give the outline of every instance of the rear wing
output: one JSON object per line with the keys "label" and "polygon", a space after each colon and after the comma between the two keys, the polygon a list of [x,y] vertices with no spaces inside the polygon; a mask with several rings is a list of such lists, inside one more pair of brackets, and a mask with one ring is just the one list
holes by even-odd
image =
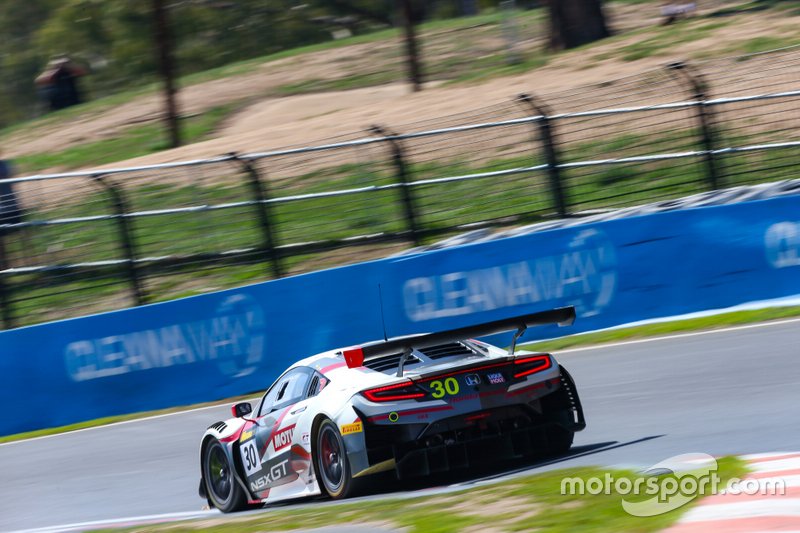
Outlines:
{"label": "rear wing", "polygon": [[364,362],[388,355],[400,353],[404,354],[398,369],[398,376],[402,376],[403,363],[413,350],[473,338],[481,337],[516,330],[509,351],[510,356],[514,353],[517,341],[528,327],[555,324],[566,326],[573,324],[575,317],[575,310],[574,306],[569,306],[541,312],[524,315],[446,331],[400,337],[354,347],[343,350],[342,353],[349,368],[363,367]]}

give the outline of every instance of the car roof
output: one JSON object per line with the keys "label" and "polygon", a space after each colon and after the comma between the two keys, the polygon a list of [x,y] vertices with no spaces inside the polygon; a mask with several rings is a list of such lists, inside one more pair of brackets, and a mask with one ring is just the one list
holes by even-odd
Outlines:
{"label": "car roof", "polygon": [[289,369],[302,366],[316,368],[322,363],[323,363],[336,359],[343,363],[344,359],[341,355],[341,348],[336,348],[338,349],[331,350],[313,355],[300,360],[291,365]]}

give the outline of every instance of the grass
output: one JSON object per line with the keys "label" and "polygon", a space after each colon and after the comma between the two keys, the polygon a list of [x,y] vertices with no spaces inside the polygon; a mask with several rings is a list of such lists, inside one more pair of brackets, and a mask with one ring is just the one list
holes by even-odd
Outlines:
{"label": "grass", "polygon": [[[399,38],[401,34],[399,29],[391,28],[345,38],[290,49],[251,59],[240,61],[205,71],[184,76],[180,81],[183,86],[219,79],[251,72],[261,65],[272,62],[307,54],[362,44],[367,44]],[[417,31],[422,34],[480,26],[485,25],[496,25],[500,23],[501,15],[497,12],[491,11],[486,13],[471,17],[437,20],[423,23],[417,27]]]}
{"label": "grass", "polygon": [[800,11],[795,0],[750,0],[752,1],[739,3],[738,5],[731,5],[720,9],[713,13],[712,16],[728,16],[737,14],[748,13],[770,10],[775,10],[787,12],[791,15],[799,15]]}
{"label": "grass", "polygon": [[[552,56],[526,38],[517,62],[509,62],[507,50],[496,42],[488,47],[479,41],[482,36],[500,37],[496,34],[503,23],[503,14],[493,11],[474,17],[435,21],[423,24],[419,28],[425,53],[426,79],[454,84],[471,84],[494,78],[528,72],[548,64]],[[301,47],[239,62],[183,77],[180,84],[184,86],[250,73],[272,62],[328,50],[362,44],[383,43],[372,52],[372,60],[352,68],[343,55],[343,77],[315,77],[311,69],[308,78],[267,89],[260,97],[275,97],[369,87],[404,80],[404,66],[399,48],[388,43],[399,38],[398,29],[386,29],[363,35]],[[155,152],[167,147],[159,126],[150,124],[121,130],[114,138],[78,145],[54,154],[46,153],[25,155],[18,162],[23,171],[30,172],[53,168],[66,170],[109,163]],[[621,59],[631,61],[655,55],[668,54],[676,42],[684,43],[706,38],[719,29],[734,22],[728,18],[694,17],[669,26],[642,28],[617,35],[600,43],[630,43],[592,56],[593,60]],[[0,139],[40,126],[51,127],[78,116],[102,113],[116,105],[158,90],[158,84],[149,83],[129,91],[60,112],[0,131]],[[540,35],[545,19],[543,10],[519,11],[515,18],[520,35]],[[793,43],[789,37],[765,36],[736,44],[736,53],[760,51]],[[187,126],[206,120],[212,120],[220,109],[213,109],[201,117],[187,118]],[[215,130],[211,127],[196,135],[187,132],[187,142],[202,140]],[[622,0],[622,3],[646,3],[653,4],[652,0]],[[591,50],[592,45],[586,45],[577,52]],[[698,57],[709,55],[704,50]],[[734,12],[747,12],[746,8]]]}
{"label": "grass", "polygon": [[541,53],[539,54],[523,54],[518,61],[510,62],[505,59],[505,54],[499,54],[487,56],[474,61],[471,69],[462,73],[447,82],[451,85],[469,83],[479,83],[494,78],[519,74],[543,67],[548,64],[550,58],[546,55]]}
{"label": "grass", "polygon": [[[464,38],[453,33],[462,30],[470,30],[478,33],[495,30],[504,22],[502,12],[490,11],[479,16],[433,21],[421,24],[418,28],[423,47],[425,76],[428,81],[446,81],[451,84],[468,83],[491,78],[516,74],[544,66],[547,62],[547,56],[541,51],[520,53],[518,62],[509,62],[508,53],[504,48],[485,50],[474,49],[474,34]],[[405,65],[397,46],[387,49],[375,50],[371,68],[376,64],[389,65],[382,70],[360,71],[338,78],[311,78],[278,87],[270,95],[281,96],[354,89],[402,81],[405,79]],[[183,83],[192,84],[249,72],[263,64],[297,56],[354,45],[400,40],[401,34],[398,29],[386,29],[363,35],[293,49],[211,70],[187,77]],[[515,23],[526,31],[530,31],[543,20],[543,14],[538,10],[516,12]],[[427,53],[429,45],[437,48],[443,45],[436,41],[440,35],[447,35],[446,44],[450,49],[445,53]]]}
{"label": "grass", "polygon": [[787,34],[781,35],[771,35],[761,36],[741,41],[723,48],[715,54],[712,54],[707,51],[699,51],[693,54],[693,59],[708,59],[721,54],[731,56],[741,56],[740,61],[746,61],[751,57],[746,54],[754,54],[794,46],[800,44],[800,32],[792,31]]}
{"label": "grass", "polygon": [[682,20],[668,26],[663,26],[648,32],[647,37],[631,44],[625,45],[614,53],[621,53],[621,58],[626,61],[634,61],[651,56],[668,54],[677,42],[682,44],[707,38],[715,31],[731,23],[727,20],[723,20],[711,22],[706,22],[701,19],[691,19]]}
{"label": "grass", "polygon": [[[517,61],[510,61],[503,39],[504,15],[499,11],[489,11],[478,16],[435,21],[422,24],[418,29],[421,38],[427,79],[444,81],[450,84],[474,83],[493,78],[517,74],[540,68],[548,63],[553,55],[543,51],[541,42],[531,36],[541,37],[544,33],[545,15],[541,9],[517,12],[514,19],[520,44]],[[401,33],[396,29],[385,29],[370,33],[287,50],[184,76],[180,79],[180,86],[187,86],[247,74],[278,61],[325,51],[372,43],[380,44],[371,53],[370,60],[361,62],[351,69],[346,55],[342,56],[344,77],[317,78],[311,69],[308,78],[268,89],[261,96],[282,96],[374,86],[405,79],[405,68],[399,42]],[[667,27],[641,28],[604,40],[600,44],[629,40],[638,35],[645,35],[642,40],[614,51],[601,53],[603,60],[620,55],[628,61],[666,51],[675,43],[702,39],[727,24],[728,20],[709,21],[696,17]],[[97,114],[140,96],[154,93],[159,90],[159,84],[149,82],[124,92],[78,106],[0,131],[0,140],[14,134],[38,127],[51,127],[79,116]],[[66,154],[70,167],[79,165],[78,153]],[[617,0],[621,3],[643,3],[655,4],[652,0]],[[145,147],[144,153],[157,149],[160,143],[156,142]],[[46,156],[39,156],[40,165],[47,161]],[[590,44],[576,51],[591,49]],[[133,131],[128,137],[138,137]]]}
{"label": "grass", "polygon": [[[353,67],[349,66],[348,57],[344,55],[342,72],[355,71],[342,77],[314,77],[314,70],[310,69],[308,78],[280,86],[267,87],[259,94],[204,112],[200,116],[184,119],[185,143],[192,143],[208,137],[225,117],[256,98],[285,96],[369,87],[404,80],[405,72],[400,49],[391,43],[399,37],[399,30],[387,29],[363,35],[301,47],[235,63],[182,77],[179,84],[185,87],[205,82],[247,74],[277,61],[328,50],[369,43],[383,43],[372,52],[369,62],[362,60]],[[429,22],[419,26],[422,39],[445,49],[426,56],[426,75],[429,80],[444,80],[467,81],[520,72],[544,64],[542,57],[526,58],[518,64],[508,66],[504,50],[487,53],[469,41],[461,44],[462,39],[487,32],[496,32],[502,17],[496,11],[477,16]],[[154,122],[141,126],[127,127],[113,133],[111,138],[76,145],[56,153],[35,153],[19,157],[16,162],[23,173],[54,169],[68,170],[105,164],[145,155],[168,148],[161,125]],[[93,101],[0,130],[0,141],[18,134],[31,134],[36,128],[56,128],[61,123],[93,115],[99,115],[136,98],[158,92],[159,84],[147,83],[128,91]],[[541,18],[538,11],[518,13],[519,24],[530,25]],[[461,30],[469,30],[470,36],[460,35]],[[474,61],[473,53],[482,56]]]}
{"label": "grass", "polygon": [[329,79],[319,79],[315,78],[289,84],[278,87],[277,91],[279,95],[284,96],[334,91],[348,90],[385,84],[389,83],[396,80],[396,73],[388,71],[372,72],[355,74],[341,78]]}
{"label": "grass", "polygon": [[[505,225],[538,222],[554,212],[543,172],[415,187],[414,198],[418,217],[424,228],[440,230],[437,239],[451,233],[454,227],[494,219]],[[274,204],[270,210],[278,245],[344,239],[381,232],[395,234],[407,228],[398,191],[386,190]],[[255,207],[246,205],[221,210],[136,217],[131,224],[138,257],[183,256],[257,247],[264,241]],[[705,171],[700,161],[662,161],[565,172],[563,177],[571,209],[576,212],[587,209],[629,206],[703,191]],[[21,325],[125,307],[131,304],[124,268],[102,274],[98,272],[67,278],[56,273],[40,277],[18,272],[5,281],[18,300],[13,307]],[[27,264],[53,265],[124,258],[116,220],[71,222],[67,233],[62,225],[42,225],[6,238],[7,253],[17,267]],[[233,203],[251,198],[250,182],[233,162],[220,164],[205,172],[190,171],[191,180],[179,180],[184,171],[144,182],[111,179],[121,185],[129,212]],[[256,259],[255,264],[197,264],[176,272],[146,272],[146,291],[151,302],[231,287],[269,278],[269,265]],[[273,197],[323,192],[394,183],[397,179],[392,168],[380,159],[329,166],[301,174],[270,178]],[[625,134],[581,143],[570,148],[567,161],[609,154],[628,155],[647,150],[668,152],[683,149],[697,134],[690,131],[648,136],[645,146],[636,136]],[[472,161],[456,156],[448,161],[410,162],[409,169],[415,180],[538,165],[542,161],[514,144],[514,153]],[[74,198],[66,197],[55,207],[30,211],[28,220],[53,220],[114,213],[107,193],[87,180]],[[285,258],[293,274],[346,263],[351,255],[315,254]],[[760,161],[764,154],[728,155],[722,163],[736,166]],[[761,181],[770,181],[792,172],[795,167],[790,164],[781,170],[757,175]],[[364,251],[378,258],[387,247],[375,246]]]}
{"label": "grass", "polygon": [[159,85],[153,82],[112,95],[61,110],[24,122],[5,127],[0,132],[0,142],[4,141],[11,136],[39,128],[57,127],[59,124],[66,123],[77,118],[83,118],[88,116],[101,114],[117,106],[124,104],[137,97],[156,93],[159,89]]}
{"label": "grass", "polygon": [[[491,220],[506,225],[535,222],[554,215],[544,172],[505,177],[416,187],[414,194],[421,225],[446,232],[456,226]],[[571,211],[616,208],[699,193],[704,188],[705,170],[700,161],[692,159],[565,170],[562,175]],[[396,190],[273,205],[273,223],[279,244],[340,239],[381,232],[394,233],[407,229],[400,198]],[[194,213],[138,217],[131,222],[139,256],[190,255],[258,247],[264,240],[254,207],[244,206],[230,209]],[[13,305],[22,325],[131,305],[124,270],[105,272],[106,280],[96,280],[89,276],[67,278],[50,275],[39,279],[27,274],[16,274],[8,279],[18,301]],[[122,184],[130,212],[227,203],[250,199],[249,183],[232,163],[198,171],[180,171],[152,177],[152,183],[112,178]],[[30,263],[52,265],[123,258],[115,221],[35,226],[24,239],[9,236],[7,245],[11,259],[33,257]],[[127,129],[118,137],[77,146],[59,152],[26,156],[17,161],[28,172],[56,167],[65,169],[100,165],[145,154],[164,148],[159,126],[150,124]],[[276,179],[267,161],[273,196],[390,184],[396,180],[384,146],[358,154],[359,164],[341,164]],[[269,278],[267,263],[228,266],[203,264],[191,271],[146,274],[146,289],[152,302],[240,285]],[[593,140],[562,142],[564,162],[698,148],[699,133],[688,127],[676,133],[624,134],[607,129]],[[473,160],[474,154],[438,155],[442,161],[408,163],[415,180],[541,164],[541,146],[521,146],[517,140]],[[463,83],[531,69],[547,60],[544,55],[524,54],[522,63],[509,65],[502,50],[464,62],[461,56],[440,58],[429,65],[435,75]],[[84,185],[80,195],[66,196],[57,208],[30,209],[29,220],[41,220],[110,214],[111,200],[98,187]],[[288,51],[185,78],[184,84],[233,75],[267,62],[322,49],[381,40],[396,35],[395,29]],[[726,23],[691,20],[658,30],[627,53],[654,53],[668,40],[702,38]],[[288,94],[347,88],[385,82],[389,72],[354,74],[337,80],[311,79],[280,88]],[[465,28],[483,28],[500,23],[499,13],[470,18],[424,24],[423,33],[443,33],[456,44],[466,36],[457,32]],[[205,138],[241,104],[231,104],[185,120],[188,142]],[[760,173],[756,167],[769,168],[764,153],[725,155],[724,166],[751,166],[758,182],[785,178],[795,170],[792,164]],[[343,264],[351,255],[330,253],[285,258],[294,273]],[[542,18],[538,10],[522,15],[528,25]],[[363,251],[376,257],[389,247],[375,246]],[[287,167],[305,165],[305,160],[281,160]],[[792,155],[792,151],[772,151],[769,156]],[[65,110],[65,118],[79,110]]]}
{"label": "grass", "polygon": [[[47,169],[57,168],[65,170],[97,166],[142,156],[169,148],[162,123],[151,123],[145,125],[127,128],[117,135],[98,141],[76,145],[61,151],[26,155],[16,159],[15,163],[23,173],[32,173]],[[213,108],[201,114],[183,119],[181,123],[183,142],[189,144],[207,139],[229,117],[240,109],[241,105],[230,104]]]}
{"label": "grass", "polygon": [[[535,531],[545,533],[609,531],[642,533],[661,530],[673,524],[690,508],[690,504],[665,514],[644,518],[629,515],[622,508],[620,494],[578,495],[562,495],[562,481],[566,478],[580,479],[585,482],[593,477],[603,479],[609,473],[616,480],[626,479],[633,483],[644,476],[629,470],[607,470],[595,467],[586,467],[578,469],[560,470],[521,477],[454,493],[406,499],[384,499],[282,510],[276,509],[243,517],[227,516],[223,518],[170,523],[161,525],[149,524],[143,528],[127,528],[126,531],[155,531],[188,532],[206,529],[228,533],[267,531],[283,531],[352,524],[384,526],[415,533],[454,533],[467,530],[476,532],[485,526],[498,531]],[[747,473],[745,464],[737,458],[727,457],[719,459],[717,474],[724,484]],[[676,476],[658,477],[660,486]]]}
{"label": "grass", "polygon": [[29,432],[20,433],[12,435],[0,436],[0,443],[5,443],[64,433],[122,422],[162,415],[176,413],[199,408],[225,405],[253,399],[253,394],[236,397],[220,401],[202,403],[189,406],[177,406],[172,408],[136,413],[105,417],[63,426],[42,429]]}
{"label": "grass", "polygon": [[800,307],[776,307],[763,309],[725,313],[706,317],[658,323],[626,328],[581,334],[545,341],[525,344],[520,347],[527,350],[552,352],[574,347],[600,345],[608,343],[674,334],[685,332],[710,330],[739,325],[763,322],[800,316]]}
{"label": "grass", "polygon": [[794,45],[798,44],[799,40],[797,35],[790,37],[780,37],[764,36],[758,37],[745,41],[739,46],[738,50],[746,54],[752,54]]}
{"label": "grass", "polygon": [[[397,39],[400,35],[399,30],[393,28],[286,50],[250,59],[239,61],[215,68],[182,76],[178,82],[178,86],[185,87],[210,81],[233,77],[253,72],[263,65],[281,60],[318,52],[356,45],[373,43]],[[54,127],[58,124],[70,121],[76,118],[94,114],[100,114],[136,98],[157,93],[161,88],[160,84],[154,81],[148,80],[140,86],[130,88],[125,91],[40,117],[29,121],[13,125],[0,130],[0,142],[11,136],[38,128]],[[417,31],[422,35],[453,30],[499,24],[502,16],[497,12],[492,11],[477,16],[433,21],[420,24]],[[349,83],[343,83],[341,87],[348,88],[359,87],[359,83],[365,83],[371,75],[361,74]],[[278,89],[277,95],[294,94],[290,86]],[[298,91],[306,91],[301,81]],[[385,79],[378,78],[377,83],[386,83]],[[307,81],[310,85],[315,80],[311,79]],[[335,80],[327,81],[335,84]]]}

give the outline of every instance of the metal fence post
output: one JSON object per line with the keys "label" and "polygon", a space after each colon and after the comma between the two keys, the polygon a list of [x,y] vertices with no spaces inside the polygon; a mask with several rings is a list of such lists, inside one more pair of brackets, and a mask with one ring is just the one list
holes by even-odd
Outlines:
{"label": "metal fence post", "polygon": [[[11,304],[10,291],[5,279],[4,274],[0,273],[0,306],[2,306],[2,313],[3,328],[8,329],[15,327],[16,322],[14,317],[12,305]],[[0,228],[0,270],[4,271],[8,269],[8,265],[5,242],[6,232],[6,228]]]}
{"label": "metal fence post", "polygon": [[118,186],[114,183],[108,180],[102,175],[92,175],[91,179],[103,187],[108,193],[111,199],[113,206],[117,223],[122,248],[127,260],[127,265],[126,272],[131,285],[132,294],[136,305],[142,305],[146,303],[146,296],[142,287],[140,276],[136,263],[136,251],[132,227],[128,222],[127,213],[127,205],[123,194]]}
{"label": "metal fence post", "polygon": [[273,276],[277,278],[283,277],[285,274],[280,253],[277,247],[277,240],[273,228],[273,217],[269,203],[269,187],[266,181],[261,179],[261,175],[250,159],[242,159],[235,153],[229,154],[235,161],[239,162],[247,175],[253,197],[256,203],[256,209],[262,231],[263,247],[269,260]]}
{"label": "metal fence post", "polygon": [[415,246],[421,246],[421,230],[419,226],[415,205],[415,200],[411,188],[412,183],[409,173],[403,148],[397,137],[397,134],[378,125],[372,125],[370,131],[383,137],[391,146],[393,162],[395,166],[400,185],[401,197],[404,207],[406,222],[413,242]]}
{"label": "metal fence post", "polygon": [[720,188],[720,163],[714,152],[716,148],[716,135],[714,129],[714,113],[712,107],[706,104],[709,97],[707,84],[700,73],[682,61],[666,65],[669,71],[676,74],[676,78],[683,78],[688,84],[693,98],[698,102],[697,109],[697,118],[701,136],[701,143],[703,150],[707,181],[711,191]]}
{"label": "metal fence post", "polygon": [[559,156],[556,146],[555,132],[549,110],[545,104],[529,94],[524,93],[517,96],[517,101],[525,105],[538,116],[536,122],[538,126],[538,139],[534,138],[534,144],[541,144],[543,154],[547,167],[550,189],[554,206],[559,216],[563,218],[568,216],[568,202],[559,166]]}

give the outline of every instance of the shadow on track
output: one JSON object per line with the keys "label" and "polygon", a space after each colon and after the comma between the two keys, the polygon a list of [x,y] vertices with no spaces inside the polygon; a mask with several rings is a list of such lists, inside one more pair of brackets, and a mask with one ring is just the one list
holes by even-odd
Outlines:
{"label": "shadow on track", "polygon": [[[529,474],[535,474],[537,469],[565,462],[575,458],[588,456],[615,449],[639,444],[662,437],[665,435],[656,435],[625,442],[609,441],[573,447],[568,454],[555,457],[534,457],[492,464],[484,467],[451,472],[407,480],[397,480],[393,473],[376,476],[368,492],[358,497],[344,500],[345,503],[388,496],[405,498],[414,497],[416,492],[423,491],[453,489],[460,490],[487,481]],[[273,510],[300,505],[322,500],[333,502],[322,497],[315,497],[273,503],[267,505],[262,509]]]}

